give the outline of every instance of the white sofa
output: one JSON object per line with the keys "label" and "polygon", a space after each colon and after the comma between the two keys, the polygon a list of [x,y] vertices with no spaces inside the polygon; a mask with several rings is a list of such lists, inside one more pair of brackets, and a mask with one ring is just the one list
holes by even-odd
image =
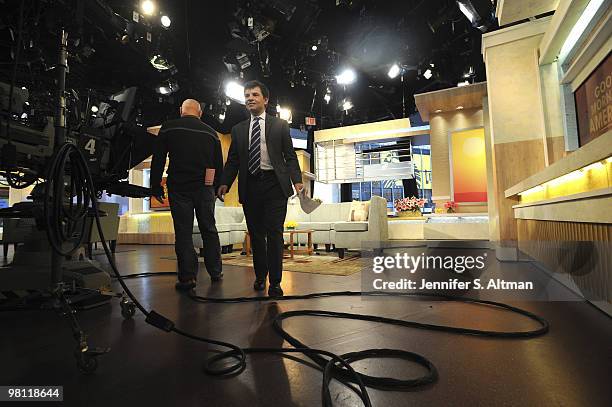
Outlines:
{"label": "white sofa", "polygon": [[[313,245],[326,245],[326,250],[330,250],[333,244],[336,248],[341,259],[346,250],[361,250],[364,244],[369,247],[388,240],[388,229],[386,199],[374,195],[369,202],[369,209],[368,220],[362,222],[348,221],[351,207],[351,202],[322,204],[310,214],[303,212],[297,200],[289,200],[285,221],[294,221],[298,223],[297,229],[313,229]],[[247,229],[243,211],[241,207],[230,207],[216,206],[215,211],[216,225],[224,252],[232,245],[242,243],[244,239],[244,234]],[[200,233],[195,219],[193,231],[194,246],[201,248],[203,245]],[[305,243],[305,239],[301,238],[300,243]],[[285,242],[289,241],[286,235]]]}
{"label": "white sofa", "polygon": [[327,249],[332,243],[336,248],[340,257],[344,257],[345,250],[361,250],[364,244],[370,246],[375,245],[379,242],[388,240],[388,229],[386,199],[374,195],[369,202],[369,209],[368,220],[362,222],[348,221],[351,207],[351,202],[323,204],[309,214],[304,213],[297,202],[288,204],[286,221],[294,221],[298,223],[297,229],[313,229],[313,244],[325,244]]}
{"label": "white sofa", "polygon": [[[224,252],[228,250],[232,245],[236,244],[243,243],[247,228],[242,207],[233,207],[215,206],[215,215],[216,225],[219,236],[221,246]],[[193,235],[194,247],[203,248],[203,244],[197,222],[197,218],[194,218]]]}

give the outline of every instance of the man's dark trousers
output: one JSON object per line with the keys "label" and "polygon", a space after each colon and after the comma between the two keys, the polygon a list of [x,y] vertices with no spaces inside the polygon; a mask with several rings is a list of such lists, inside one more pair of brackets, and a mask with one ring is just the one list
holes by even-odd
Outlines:
{"label": "man's dark trousers", "polygon": [[282,279],[282,266],[284,245],[283,234],[283,226],[287,210],[287,198],[284,194],[274,171],[260,171],[258,176],[249,175],[247,182],[247,198],[243,206],[252,246],[254,267],[257,280],[264,281],[269,274],[269,284],[280,284]]}
{"label": "man's dark trousers", "polygon": [[198,268],[198,259],[194,247],[192,236],[193,229],[194,211],[196,216],[204,247],[204,261],[207,271],[211,277],[220,275],[222,269],[221,262],[221,252],[220,243],[214,217],[215,201],[215,191],[213,186],[202,186],[190,191],[174,191],[169,186],[169,198],[175,233],[175,251],[177,256],[179,281],[183,281],[193,278],[197,278]]}

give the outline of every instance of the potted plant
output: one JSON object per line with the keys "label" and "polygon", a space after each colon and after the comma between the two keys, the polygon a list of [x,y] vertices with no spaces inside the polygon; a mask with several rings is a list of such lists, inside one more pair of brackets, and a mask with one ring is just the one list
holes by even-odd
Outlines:
{"label": "potted plant", "polygon": [[394,206],[399,217],[421,217],[421,210],[424,206],[426,201],[421,198],[411,197],[409,198],[405,198],[399,199],[394,201]]}
{"label": "potted plant", "polygon": [[457,204],[453,201],[447,201],[444,206],[446,209],[447,213],[454,213],[456,208],[457,208]]}

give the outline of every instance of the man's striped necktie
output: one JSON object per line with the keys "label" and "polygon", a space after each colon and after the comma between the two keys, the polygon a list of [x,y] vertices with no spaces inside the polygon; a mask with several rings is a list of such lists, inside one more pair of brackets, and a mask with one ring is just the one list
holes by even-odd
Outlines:
{"label": "man's striped necktie", "polygon": [[252,126],[250,146],[249,147],[249,162],[248,166],[250,174],[256,175],[260,172],[261,158],[261,131],[259,123],[260,117],[254,117]]}

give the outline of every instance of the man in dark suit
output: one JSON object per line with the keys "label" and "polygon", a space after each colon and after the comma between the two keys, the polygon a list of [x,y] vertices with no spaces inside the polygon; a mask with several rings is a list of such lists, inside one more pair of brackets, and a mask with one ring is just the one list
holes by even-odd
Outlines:
{"label": "man in dark suit", "polygon": [[220,141],[215,130],[201,121],[202,110],[198,100],[188,99],[183,102],[180,110],[181,118],[165,122],[159,131],[156,150],[153,156],[150,177],[152,193],[160,202],[164,194],[161,184],[162,176],[167,156],[170,158],[167,183],[169,199],[175,233],[175,249],[178,265],[178,281],[175,288],[183,290],[195,288],[198,270],[198,260],[195,252],[192,238],[194,214],[194,209],[196,216],[204,247],[204,260],[206,268],[213,282],[222,281],[222,268],[220,242],[215,223],[214,211],[216,196],[215,192],[218,187],[223,166],[223,160]]}
{"label": "man in dark suit", "polygon": [[231,144],[217,195],[222,199],[238,174],[239,201],[243,206],[253,250],[253,260],[256,277],[253,288],[259,292],[265,289],[266,275],[270,279],[268,293],[272,298],[284,295],[281,288],[283,251],[283,226],[286,214],[288,198],[293,194],[292,182],[298,192],[302,189],[301,172],[289,133],[289,127],[286,121],[265,113],[269,98],[269,92],[266,86],[258,81],[249,81],[244,87],[246,107],[250,114],[250,118],[233,127],[231,133]]}

